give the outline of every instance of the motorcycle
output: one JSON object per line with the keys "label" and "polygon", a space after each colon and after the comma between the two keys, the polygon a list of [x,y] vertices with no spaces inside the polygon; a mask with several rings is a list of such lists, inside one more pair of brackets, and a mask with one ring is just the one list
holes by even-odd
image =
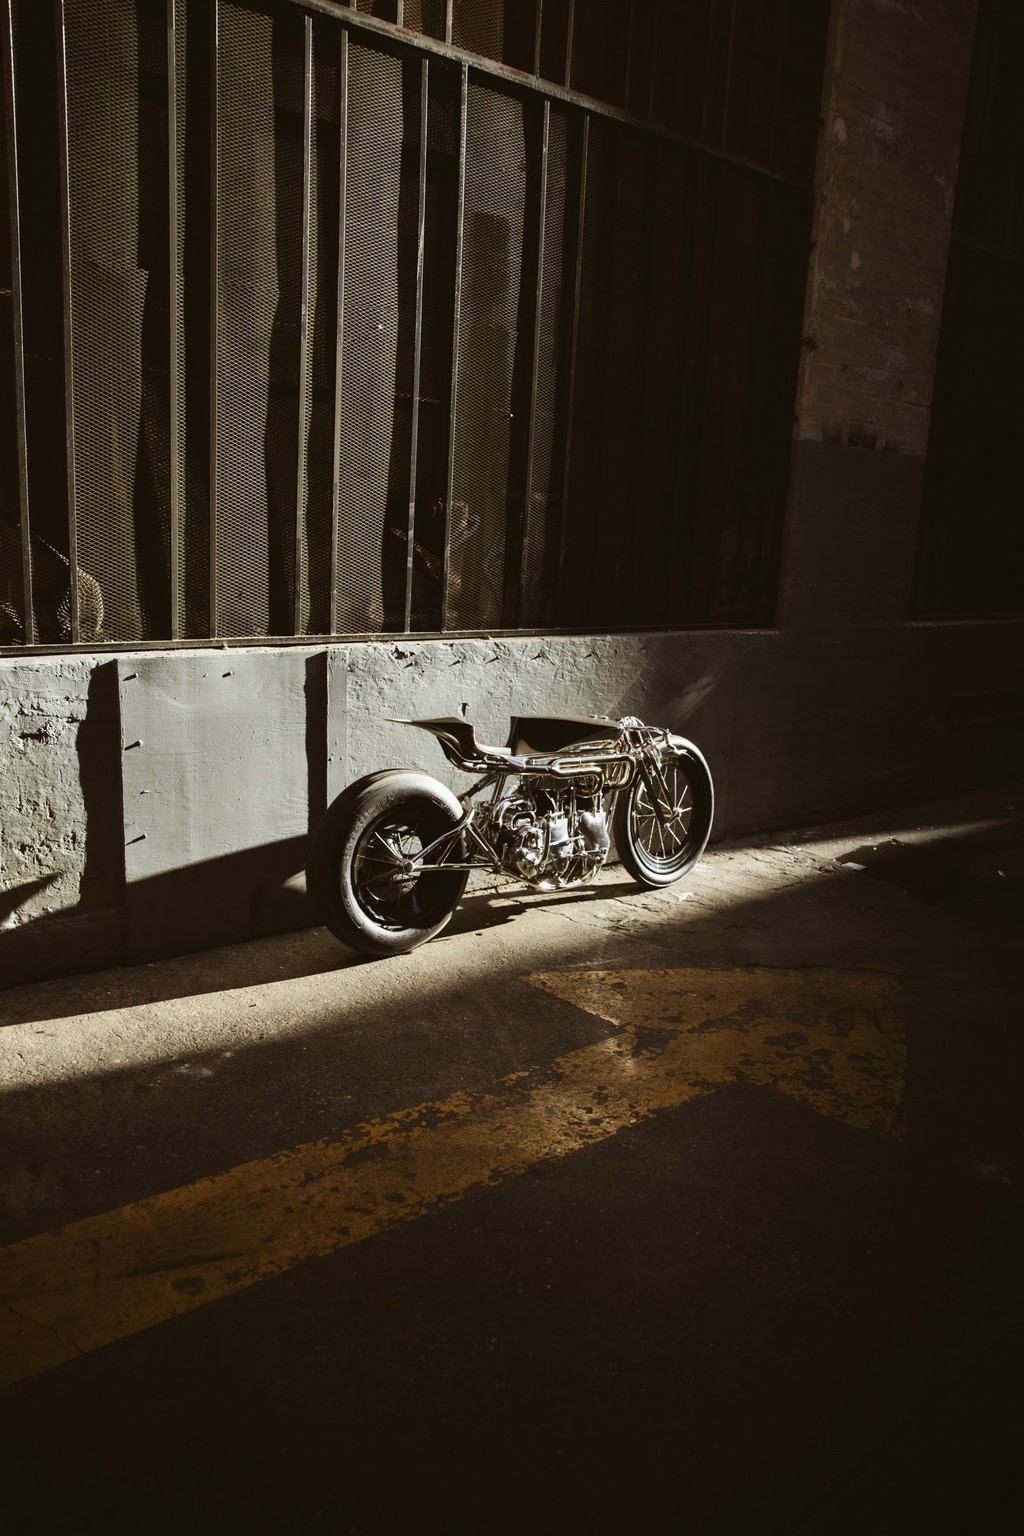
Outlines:
{"label": "motorcycle", "polygon": [[306,884],[328,927],[345,944],[376,957],[406,952],[440,933],[454,913],[472,871],[486,871],[545,892],[590,882],[607,860],[613,839],[622,866],[637,883],[653,889],[674,883],[696,863],[709,841],[714,809],[713,779],[704,756],[690,740],[632,717],[621,718],[514,717],[506,747],[482,745],[468,719],[447,717],[399,722],[433,734],[450,763],[479,779],[460,796],[426,773],[406,768],[372,773],[349,785],[331,804],[312,839]]}

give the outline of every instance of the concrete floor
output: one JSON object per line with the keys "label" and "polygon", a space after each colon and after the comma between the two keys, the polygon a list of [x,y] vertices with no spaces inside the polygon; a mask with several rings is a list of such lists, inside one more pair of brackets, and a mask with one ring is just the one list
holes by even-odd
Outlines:
{"label": "concrete floor", "polygon": [[64,1531],[70,1521],[117,1531],[541,1532],[851,1533],[996,1530],[1019,1475],[1022,1286],[1022,927],[1024,785],[835,826],[713,847],[681,885],[652,895],[609,870],[595,889],[540,898],[514,886],[471,893],[445,935],[407,958],[367,963],[318,930],[156,964],[0,992],[0,1298],[0,1432],[10,1530]]}

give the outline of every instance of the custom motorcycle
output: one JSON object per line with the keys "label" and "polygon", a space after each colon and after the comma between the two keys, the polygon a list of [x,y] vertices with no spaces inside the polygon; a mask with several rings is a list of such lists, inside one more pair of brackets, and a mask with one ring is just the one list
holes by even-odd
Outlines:
{"label": "custom motorcycle", "polygon": [[713,819],[713,784],[707,762],[694,743],[665,729],[647,726],[635,718],[516,717],[505,748],[481,744],[469,720],[450,717],[401,722],[433,734],[452,765],[479,778],[461,797],[424,772],[408,769],[381,771],[356,780],[332,803],[312,838],[307,885],[329,929],[346,944],[376,957],[405,952],[438,934],[449,921],[473,870],[520,880],[541,891],[585,884],[603,867],[613,840],[622,866],[640,884],[651,888],[672,884],[695,864],[707,844]]}

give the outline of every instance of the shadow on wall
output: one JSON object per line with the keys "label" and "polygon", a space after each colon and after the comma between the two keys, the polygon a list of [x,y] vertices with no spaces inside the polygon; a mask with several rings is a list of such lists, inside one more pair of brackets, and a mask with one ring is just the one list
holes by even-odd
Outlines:
{"label": "shadow on wall", "polygon": [[315,919],[305,892],[304,874],[308,835],[300,835],[191,864],[133,883],[125,895],[125,955],[129,964],[141,959],[156,959],[214,946],[239,942],[310,925]]}
{"label": "shadow on wall", "polygon": [[[42,871],[0,893],[0,986],[227,944],[309,925],[313,918],[305,894],[303,874],[309,833],[327,808],[326,659],[323,653],[287,658],[279,676],[253,658],[233,657],[231,670],[203,658],[139,658],[101,663],[90,674],[84,715],[74,741],[81,800],[55,821],[39,813],[37,865]],[[79,900],[73,902],[76,859]],[[123,750],[138,736],[139,751]]]}
{"label": "shadow on wall", "polygon": [[[305,892],[304,873],[308,835],[301,835],[214,858],[150,877],[126,887],[120,905],[95,907],[95,892],[70,911],[43,914],[0,934],[0,988],[120,964],[135,964],[307,927],[316,920]],[[0,922],[58,877],[54,874],[13,888],[0,896]]]}
{"label": "shadow on wall", "polygon": [[48,888],[59,878],[55,872],[19,884],[0,892],[0,926],[11,918],[22,906]]}

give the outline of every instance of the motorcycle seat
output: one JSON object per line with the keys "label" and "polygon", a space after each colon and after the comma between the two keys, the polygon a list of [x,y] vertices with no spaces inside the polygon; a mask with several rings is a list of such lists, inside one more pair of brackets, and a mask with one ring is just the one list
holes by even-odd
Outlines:
{"label": "motorcycle seat", "polygon": [[621,734],[619,723],[607,717],[520,717],[512,718],[508,747],[518,757],[533,757],[554,756],[576,747],[612,746]]}
{"label": "motorcycle seat", "polygon": [[405,720],[393,722],[411,725],[429,732],[437,738],[447,758],[456,763],[458,759],[480,761],[496,756],[503,757],[507,755],[504,749],[480,743],[477,739],[474,726],[467,720],[460,717],[436,717],[422,720]]}
{"label": "motorcycle seat", "polygon": [[526,768],[528,758],[534,765],[538,759],[557,757],[570,749],[613,745],[622,731],[616,721],[602,717],[513,717],[508,742],[505,747],[491,746],[478,741],[473,723],[463,718],[450,716],[394,722],[412,725],[429,732],[437,738],[447,758],[458,765],[460,760],[485,765],[493,765],[496,759],[505,762],[513,770]]}

